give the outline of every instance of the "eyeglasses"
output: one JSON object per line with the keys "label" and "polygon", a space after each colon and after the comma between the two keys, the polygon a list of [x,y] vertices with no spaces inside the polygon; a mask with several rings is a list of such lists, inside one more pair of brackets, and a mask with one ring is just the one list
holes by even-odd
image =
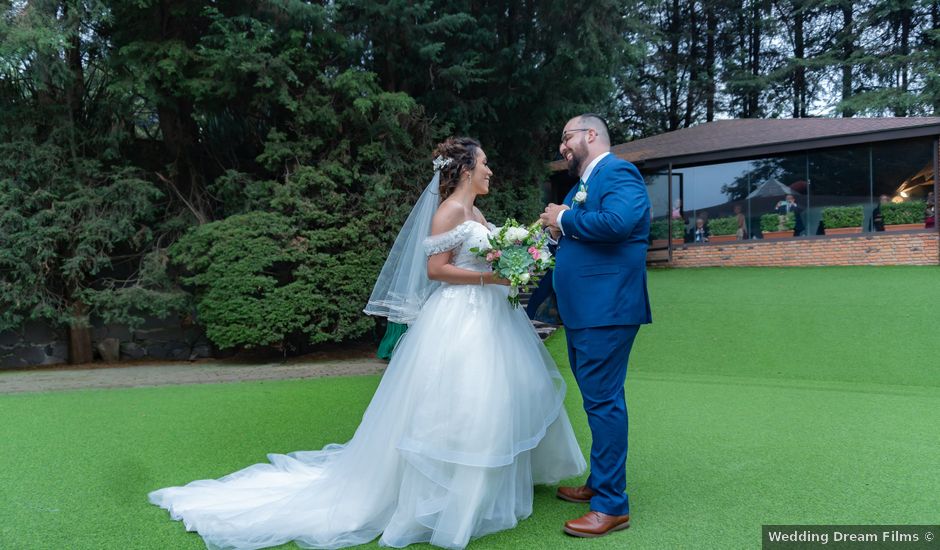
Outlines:
{"label": "eyeglasses", "polygon": [[576,132],[580,132],[593,130],[593,128],[582,128],[578,129],[573,129],[567,130],[562,132],[561,137],[561,144],[565,144],[572,136],[568,135],[568,134]]}

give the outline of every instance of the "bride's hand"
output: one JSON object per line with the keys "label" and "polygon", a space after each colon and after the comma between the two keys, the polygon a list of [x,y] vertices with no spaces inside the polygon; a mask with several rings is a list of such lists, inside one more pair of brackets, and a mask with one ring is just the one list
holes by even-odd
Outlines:
{"label": "bride's hand", "polygon": [[492,284],[508,286],[510,284],[509,280],[499,277],[495,272],[491,271],[484,274],[483,277],[484,284]]}
{"label": "bride's hand", "polygon": [[538,221],[542,226],[544,230],[548,232],[552,239],[556,241],[560,238],[561,234],[560,228],[555,224],[555,220],[550,218],[547,213],[542,213]]}
{"label": "bride's hand", "polygon": [[[543,225],[542,230],[550,236],[552,240],[556,241],[561,237],[561,233],[560,229],[556,225],[552,224]],[[539,221],[542,222],[541,218]]]}

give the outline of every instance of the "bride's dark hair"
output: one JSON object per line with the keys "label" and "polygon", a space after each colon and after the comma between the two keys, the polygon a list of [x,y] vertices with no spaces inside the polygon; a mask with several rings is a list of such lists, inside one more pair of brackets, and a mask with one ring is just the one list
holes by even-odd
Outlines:
{"label": "bride's dark hair", "polygon": [[477,152],[481,147],[480,143],[475,139],[467,137],[450,137],[438,145],[434,153],[435,159],[439,156],[452,161],[440,169],[440,183],[439,187],[440,199],[442,201],[449,197],[454,191],[460,182],[460,178],[464,170],[469,171],[475,168]]}

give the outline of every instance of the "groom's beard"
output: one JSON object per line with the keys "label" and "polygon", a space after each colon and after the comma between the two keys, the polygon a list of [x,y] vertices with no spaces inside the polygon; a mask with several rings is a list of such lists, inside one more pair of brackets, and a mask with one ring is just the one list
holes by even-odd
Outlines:
{"label": "groom's beard", "polygon": [[568,163],[568,168],[567,170],[569,175],[576,178],[580,178],[582,163],[582,158],[576,153],[572,153],[572,159]]}

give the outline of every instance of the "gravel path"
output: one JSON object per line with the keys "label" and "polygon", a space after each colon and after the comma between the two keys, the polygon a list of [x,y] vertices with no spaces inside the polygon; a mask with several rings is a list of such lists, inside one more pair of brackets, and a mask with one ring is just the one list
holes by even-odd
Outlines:
{"label": "gravel path", "polygon": [[97,368],[71,369],[42,369],[23,371],[0,371],[0,394],[24,393],[84,389],[118,388],[266,380],[295,379],[374,374],[382,373],[386,365],[383,361],[368,359],[341,360],[309,362],[253,364],[214,362],[153,364]]}

